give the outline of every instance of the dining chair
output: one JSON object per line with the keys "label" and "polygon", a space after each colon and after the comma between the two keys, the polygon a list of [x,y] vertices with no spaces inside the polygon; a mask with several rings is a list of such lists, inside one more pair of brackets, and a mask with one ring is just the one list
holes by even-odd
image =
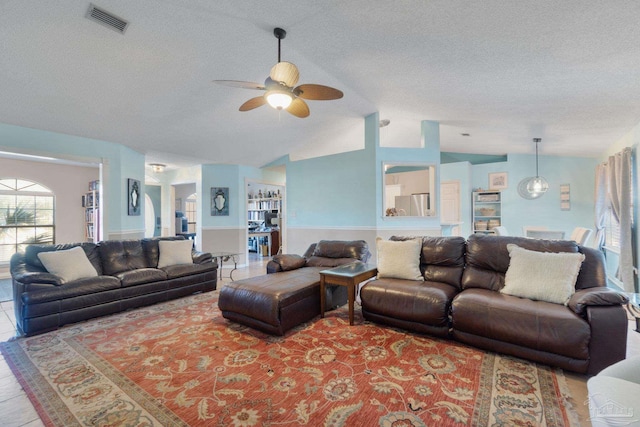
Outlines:
{"label": "dining chair", "polygon": [[524,226],[522,227],[523,231],[523,236],[526,237],[532,237],[528,235],[529,230],[530,231],[541,231],[548,230],[550,229],[546,226]]}
{"label": "dining chair", "polygon": [[582,246],[586,245],[590,238],[594,230],[587,228],[581,227],[577,227],[571,232],[570,240],[574,240],[578,244]]}
{"label": "dining chair", "polygon": [[563,240],[565,237],[565,232],[558,230],[528,230],[526,237],[535,239],[556,240]]}
{"label": "dining chair", "polygon": [[493,227],[492,230],[496,236],[508,236],[509,234],[506,228],[506,227],[503,226]]}

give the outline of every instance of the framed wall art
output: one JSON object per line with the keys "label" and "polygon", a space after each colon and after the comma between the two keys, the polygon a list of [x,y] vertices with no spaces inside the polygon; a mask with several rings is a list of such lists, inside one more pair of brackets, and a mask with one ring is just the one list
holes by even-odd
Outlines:
{"label": "framed wall art", "polygon": [[229,187],[211,187],[211,216],[229,216]]}
{"label": "framed wall art", "polygon": [[507,172],[500,172],[496,173],[489,173],[489,190],[497,190],[506,189],[508,186],[508,177]]}
{"label": "framed wall art", "polygon": [[567,211],[571,210],[570,191],[570,184],[561,184],[560,187],[560,198],[561,210],[566,211]]}
{"label": "framed wall art", "polygon": [[138,180],[129,178],[127,181],[128,214],[130,216],[140,216],[140,181]]}

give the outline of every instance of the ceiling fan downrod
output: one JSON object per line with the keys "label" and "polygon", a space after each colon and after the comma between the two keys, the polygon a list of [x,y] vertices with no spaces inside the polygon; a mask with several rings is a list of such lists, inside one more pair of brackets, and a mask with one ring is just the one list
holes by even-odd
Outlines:
{"label": "ceiling fan downrod", "polygon": [[284,29],[280,28],[274,28],[274,34],[275,36],[278,40],[278,63],[282,62],[281,61],[281,40],[285,38],[286,36],[286,32]]}

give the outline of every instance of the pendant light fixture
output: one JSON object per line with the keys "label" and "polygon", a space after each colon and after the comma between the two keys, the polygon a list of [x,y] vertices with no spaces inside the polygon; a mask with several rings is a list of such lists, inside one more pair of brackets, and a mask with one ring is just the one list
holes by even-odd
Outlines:
{"label": "pendant light fixture", "polygon": [[538,166],[538,144],[541,140],[541,138],[533,138],[533,141],[536,145],[536,176],[529,179],[526,187],[528,194],[539,196],[545,193],[548,189],[549,185],[545,178],[539,175]]}

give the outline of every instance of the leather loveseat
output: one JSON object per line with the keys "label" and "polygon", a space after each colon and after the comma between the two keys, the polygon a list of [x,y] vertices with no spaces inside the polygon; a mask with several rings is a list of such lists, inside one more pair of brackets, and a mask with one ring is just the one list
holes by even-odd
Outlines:
{"label": "leather loveseat", "polygon": [[[267,274],[230,283],[221,288],[218,305],[224,318],[271,334],[282,335],[288,330],[319,315],[320,311],[320,271],[357,261],[366,262],[370,256],[367,243],[361,240],[355,241],[336,241],[324,240],[310,246],[303,256],[291,254],[276,255],[267,265]],[[325,305],[330,309],[343,305],[347,302],[346,286],[326,286]]]}
{"label": "leather loveseat", "polygon": [[[556,241],[504,236],[474,235],[467,240],[461,237],[423,237],[420,258],[420,271],[425,281],[388,278],[377,279],[366,284],[361,291],[362,311],[365,319],[423,333],[452,338],[479,348],[519,357],[559,367],[571,371],[593,375],[609,365],[625,358],[628,322],[623,305],[628,301],[625,296],[606,287],[605,265],[602,253],[594,249],[577,245],[574,241]],[[499,292],[505,285],[505,275],[511,263],[507,244],[514,244],[527,250],[546,253],[582,253],[584,257],[575,284],[575,291],[566,304],[561,304],[519,297]],[[403,240],[408,238],[396,237],[391,240]]]}
{"label": "leather loveseat", "polygon": [[[14,253],[10,264],[13,286],[14,307],[18,331],[24,335],[31,335],[58,328],[63,325],[180,297],[199,292],[215,290],[217,285],[217,264],[210,254],[191,250],[191,264],[168,265],[158,268],[160,256],[160,241],[184,240],[183,236],[139,240],[105,241],[96,244],[87,242],[55,245],[28,245],[23,253]],[[70,250],[77,247],[81,248],[98,275],[66,281],[61,277],[48,272],[37,254],[44,252]]]}

